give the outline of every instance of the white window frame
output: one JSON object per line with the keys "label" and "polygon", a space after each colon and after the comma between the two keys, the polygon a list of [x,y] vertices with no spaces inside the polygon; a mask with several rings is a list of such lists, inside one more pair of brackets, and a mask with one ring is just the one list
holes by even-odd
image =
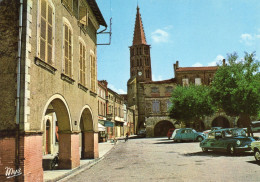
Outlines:
{"label": "white window frame", "polygon": [[[37,3],[38,3],[37,6],[37,10],[38,14],[37,15],[37,28],[36,35],[37,39],[36,54],[37,55],[36,57],[40,58],[40,38],[41,22],[41,0],[38,0]],[[51,37],[53,37],[52,44],[53,45],[52,48],[52,58],[51,63],[52,61],[52,66],[55,66],[56,62],[54,61],[55,59],[55,7],[52,1],[50,0],[46,0],[52,8],[53,10],[52,23],[53,21],[52,28],[53,28],[52,31],[53,36]]]}
{"label": "white window frame", "polygon": [[201,78],[195,78],[195,85],[201,85]]}
{"label": "white window frame", "polygon": [[64,43],[65,39],[64,41],[65,33],[65,25],[66,23],[71,30],[71,42],[72,48],[71,52],[72,56],[71,65],[71,78],[75,77],[74,76],[74,70],[73,63],[74,65],[73,56],[74,58],[73,53],[74,47],[73,34],[74,36],[73,31],[73,29],[70,23],[67,18],[63,17],[62,20],[62,74],[63,72],[66,76],[65,71],[65,47]]}
{"label": "white window frame", "polygon": [[184,86],[188,86],[189,84],[189,79],[187,78],[183,78],[182,81],[182,85]]}
{"label": "white window frame", "polygon": [[[79,41],[78,45],[80,46],[80,42],[81,43],[85,46],[85,69],[84,67],[85,73],[85,83],[82,85],[86,86],[87,84],[87,73],[86,75],[87,71],[87,58],[88,60],[87,53],[87,47],[85,42],[83,38],[79,36]],[[80,52],[79,53],[79,64],[78,79],[81,84],[80,79]],[[79,48],[79,52],[80,50],[80,48],[80,47]]]}
{"label": "white window frame", "polygon": [[[93,50],[90,50],[89,61],[90,69],[90,90],[94,92],[98,91],[97,90],[96,88],[97,86],[97,58]],[[92,59],[94,58],[95,60],[95,77],[96,75],[95,82],[95,87],[94,85],[95,89],[93,91],[92,89],[92,80],[91,82],[92,78],[92,65],[91,61],[92,61],[91,59]],[[90,59],[90,57],[92,58]]]}

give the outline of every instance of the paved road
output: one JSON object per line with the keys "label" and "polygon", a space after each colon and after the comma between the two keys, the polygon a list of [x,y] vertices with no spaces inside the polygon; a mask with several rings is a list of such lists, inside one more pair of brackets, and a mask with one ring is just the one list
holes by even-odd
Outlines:
{"label": "paved road", "polygon": [[165,138],[154,138],[150,139],[132,139],[127,142],[120,141],[112,151],[101,161],[89,169],[69,179],[68,181],[79,182],[77,181],[98,182],[123,182],[134,181],[138,182],[155,181],[161,182],[162,181],[197,181],[214,181],[243,182],[260,181],[260,166],[255,161],[252,153],[246,153],[235,156],[230,156],[224,153],[214,152],[203,153],[200,148],[198,142],[180,143],[175,143]]}

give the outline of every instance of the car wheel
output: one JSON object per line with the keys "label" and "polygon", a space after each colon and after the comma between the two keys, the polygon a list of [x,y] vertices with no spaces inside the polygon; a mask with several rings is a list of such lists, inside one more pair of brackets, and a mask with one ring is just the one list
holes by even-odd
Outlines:
{"label": "car wheel", "polygon": [[235,155],[236,153],[234,146],[231,144],[229,145],[228,146],[227,150],[230,155]]}
{"label": "car wheel", "polygon": [[257,149],[255,149],[254,154],[255,160],[258,162],[260,162],[260,151]]}
{"label": "car wheel", "polygon": [[204,152],[208,152],[208,149],[206,148],[202,148],[203,153]]}
{"label": "car wheel", "polygon": [[170,139],[170,137],[167,138]]}
{"label": "car wheel", "polygon": [[198,138],[197,136],[197,141],[200,142],[203,140],[203,137],[199,136]]}

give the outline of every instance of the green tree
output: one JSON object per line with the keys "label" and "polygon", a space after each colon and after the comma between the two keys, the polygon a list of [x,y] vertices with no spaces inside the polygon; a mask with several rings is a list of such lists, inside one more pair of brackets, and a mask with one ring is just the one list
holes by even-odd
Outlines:
{"label": "green tree", "polygon": [[236,53],[228,55],[228,64],[220,66],[215,75],[213,81],[211,85],[211,94],[212,100],[216,103],[218,107],[224,110],[228,115],[233,116],[239,116],[242,121],[243,127],[248,127],[248,136],[250,132],[253,137],[250,125],[251,123],[250,116],[257,116],[260,110],[260,84],[259,65],[259,61],[255,60],[255,53],[249,54],[245,53],[244,59],[238,61],[238,55]]}
{"label": "green tree", "polygon": [[208,86],[199,85],[201,86],[189,85],[191,86],[177,86],[174,90],[173,92],[170,100],[172,104],[169,110],[170,116],[172,118],[185,123],[188,124],[192,122],[198,122],[201,117],[206,116],[214,114],[215,110],[215,108],[212,104],[211,100],[210,95],[209,96],[210,90]]}

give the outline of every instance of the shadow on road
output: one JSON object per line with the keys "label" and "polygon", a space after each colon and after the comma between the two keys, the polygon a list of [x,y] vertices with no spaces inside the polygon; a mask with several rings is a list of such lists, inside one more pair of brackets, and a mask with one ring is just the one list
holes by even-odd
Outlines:
{"label": "shadow on road", "polygon": [[260,166],[260,163],[256,161],[246,161],[249,163],[254,164]]}
{"label": "shadow on road", "polygon": [[253,156],[253,154],[254,153],[250,152],[239,153],[233,156],[232,156],[229,154],[225,152],[214,151],[204,152],[200,151],[202,152],[188,153],[182,154],[180,155],[187,156],[203,156],[218,157],[238,157],[249,156]]}

